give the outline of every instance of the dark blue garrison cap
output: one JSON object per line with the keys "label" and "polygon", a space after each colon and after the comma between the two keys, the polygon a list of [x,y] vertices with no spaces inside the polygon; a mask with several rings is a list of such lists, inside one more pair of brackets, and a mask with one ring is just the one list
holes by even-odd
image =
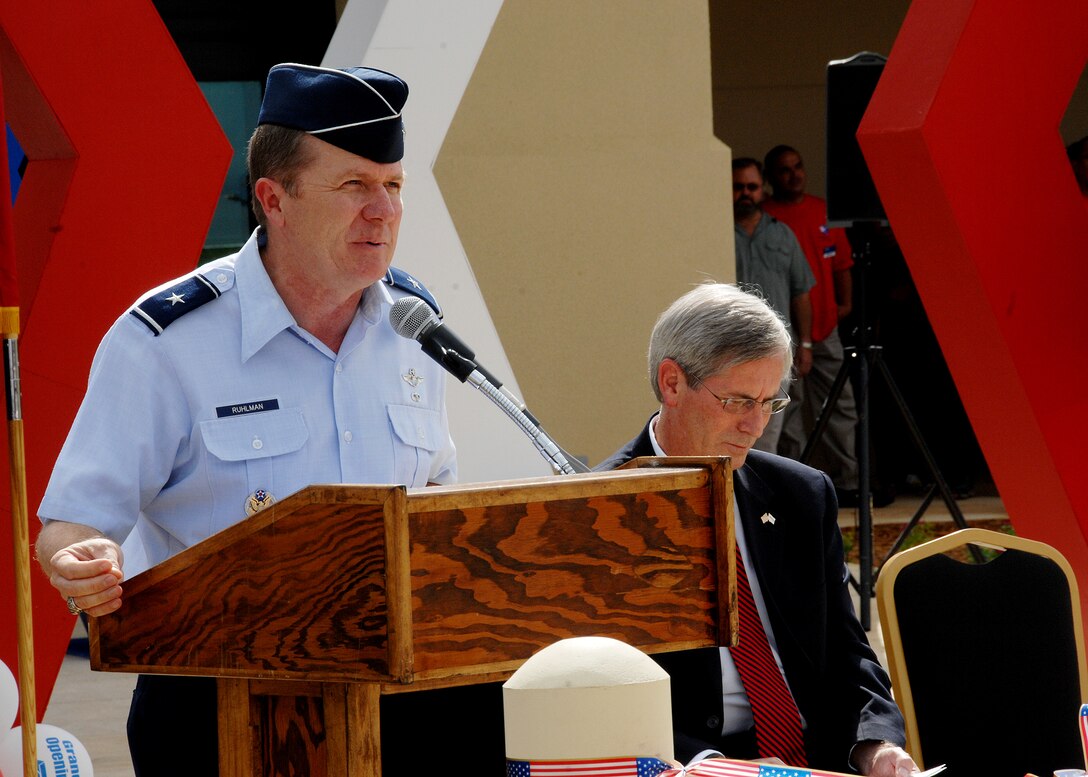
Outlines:
{"label": "dark blue garrison cap", "polygon": [[315,137],[352,153],[380,163],[397,162],[403,157],[403,125],[401,113],[408,96],[408,86],[402,79],[385,71],[362,67],[336,69],[290,63],[274,65],[269,74],[257,124],[273,124],[304,131]]}

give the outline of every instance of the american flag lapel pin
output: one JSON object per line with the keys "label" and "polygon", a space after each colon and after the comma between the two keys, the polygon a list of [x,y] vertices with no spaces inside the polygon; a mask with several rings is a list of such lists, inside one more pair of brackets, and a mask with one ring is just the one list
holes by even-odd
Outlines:
{"label": "american flag lapel pin", "polygon": [[760,519],[763,524],[767,524],[769,523],[773,525],[777,519],[773,515],[768,512],[763,514]]}

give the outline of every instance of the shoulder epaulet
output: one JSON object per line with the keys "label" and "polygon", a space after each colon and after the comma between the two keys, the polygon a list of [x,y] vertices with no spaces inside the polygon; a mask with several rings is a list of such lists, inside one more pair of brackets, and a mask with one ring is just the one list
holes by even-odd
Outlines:
{"label": "shoulder epaulet", "polygon": [[194,273],[169,288],[159,291],[140,302],[129,312],[148,327],[155,336],[159,335],[172,323],[187,313],[220,296],[221,292],[217,286],[200,273]]}
{"label": "shoulder epaulet", "polygon": [[406,272],[395,267],[390,266],[383,281],[393,287],[403,290],[424,300],[441,319],[443,313],[437,301],[421,282]]}

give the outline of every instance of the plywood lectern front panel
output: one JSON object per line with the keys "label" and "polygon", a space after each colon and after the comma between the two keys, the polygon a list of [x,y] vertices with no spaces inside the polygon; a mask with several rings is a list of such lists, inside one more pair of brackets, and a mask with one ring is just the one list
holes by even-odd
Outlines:
{"label": "plywood lectern front panel", "polygon": [[636,646],[700,641],[714,630],[716,584],[713,527],[707,522],[709,491],[692,488],[654,493],[631,493],[547,501],[524,493],[525,502],[409,513],[409,530],[412,546],[413,647],[417,679],[450,667],[493,664],[526,659],[541,646],[574,635],[608,636]]}
{"label": "plywood lectern front panel", "polygon": [[459,683],[510,672],[539,648],[566,637],[609,636],[650,652],[730,643],[735,634],[731,479],[727,459],[688,460],[649,459],[650,466],[623,471],[407,490],[400,486],[311,486],[127,581],[121,610],[91,622],[91,655],[94,669],[261,679],[383,683],[384,692],[416,686]]}
{"label": "plywood lectern front panel", "polygon": [[125,583],[124,604],[117,613],[92,621],[92,666],[107,670],[291,679],[376,679],[388,676],[385,520],[389,488],[366,489],[347,502],[323,487],[312,487],[206,540]]}

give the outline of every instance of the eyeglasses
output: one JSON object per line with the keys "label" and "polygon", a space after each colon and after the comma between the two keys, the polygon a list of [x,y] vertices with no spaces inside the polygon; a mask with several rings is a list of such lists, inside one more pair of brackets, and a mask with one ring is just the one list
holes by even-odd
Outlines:
{"label": "eyeglasses", "polygon": [[749,398],[733,397],[720,397],[708,388],[702,381],[698,381],[699,385],[706,389],[713,397],[721,403],[723,409],[728,413],[736,415],[743,415],[748,413],[757,405],[763,415],[770,415],[779,413],[787,407],[791,400],[789,396],[777,397],[761,401]]}

